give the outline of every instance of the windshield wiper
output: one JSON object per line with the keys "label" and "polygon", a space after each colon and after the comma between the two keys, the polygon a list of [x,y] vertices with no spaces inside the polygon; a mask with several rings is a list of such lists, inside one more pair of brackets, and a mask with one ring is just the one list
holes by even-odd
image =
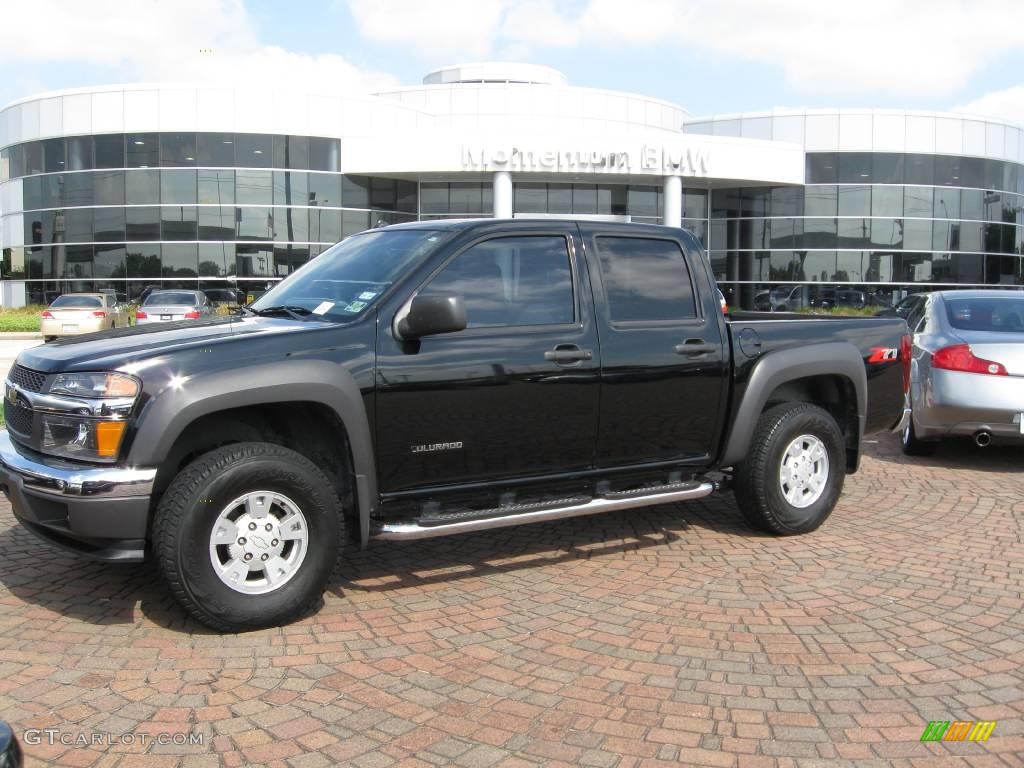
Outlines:
{"label": "windshield wiper", "polygon": [[276,314],[286,314],[296,320],[307,320],[313,317],[321,317],[305,307],[294,305],[276,305],[255,310],[249,309],[253,314],[261,316],[268,316]]}

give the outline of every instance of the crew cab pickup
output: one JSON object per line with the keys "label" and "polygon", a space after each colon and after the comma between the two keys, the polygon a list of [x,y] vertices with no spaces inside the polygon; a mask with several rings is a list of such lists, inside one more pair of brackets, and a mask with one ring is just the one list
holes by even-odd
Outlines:
{"label": "crew cab pickup", "polygon": [[857,471],[864,435],[898,427],[905,414],[908,333],[903,319],[723,316],[708,260],[690,232],[657,226],[577,221],[487,220],[402,224],[353,235],[320,255],[236,315],[116,330],[58,341],[24,351],[8,374],[4,405],[8,431],[0,434],[0,482],[20,523],[54,544],[98,559],[136,561],[153,556],[177,599],[196,619],[223,631],[283,624],[311,610],[320,600],[347,537],[356,541],[417,539],[699,498],[730,484],[749,523],[781,536],[813,531],[836,506],[846,474]]}

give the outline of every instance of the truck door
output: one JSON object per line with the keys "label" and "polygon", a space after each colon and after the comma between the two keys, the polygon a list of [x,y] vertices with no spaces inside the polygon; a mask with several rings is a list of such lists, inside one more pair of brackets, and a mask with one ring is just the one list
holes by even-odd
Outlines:
{"label": "truck door", "polygon": [[714,289],[697,248],[688,264],[686,241],[652,230],[642,233],[584,228],[596,304],[602,359],[600,423],[597,448],[597,465],[610,467],[653,461],[675,461],[702,464],[715,454],[721,429],[728,372],[727,340]]}
{"label": "truck door", "polygon": [[376,420],[380,490],[385,493],[451,484],[586,469],[593,466],[597,424],[600,357],[589,286],[575,225],[558,223],[485,237],[456,252],[419,290],[459,292],[464,298],[469,326],[461,332],[426,337],[410,345],[394,338],[390,316],[382,315],[378,338]]}

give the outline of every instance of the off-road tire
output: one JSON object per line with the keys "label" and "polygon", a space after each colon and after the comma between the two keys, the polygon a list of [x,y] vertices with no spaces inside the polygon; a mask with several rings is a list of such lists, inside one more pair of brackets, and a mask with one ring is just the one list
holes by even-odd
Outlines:
{"label": "off-road tire", "polygon": [[[273,443],[243,442],[224,446],[203,454],[180,471],[163,494],[154,516],[152,544],[157,563],[175,598],[196,620],[219,631],[236,632],[286,624],[308,613],[319,603],[336,563],[342,538],[343,516],[333,484],[319,468],[301,454]],[[308,527],[308,550],[293,577],[273,592],[257,595],[241,594],[220,580],[211,563],[209,543],[213,524],[221,510],[241,495],[258,489],[283,493],[300,507]]]}
{"label": "off-road tire", "polygon": [[[817,529],[831,514],[840,496],[845,476],[846,452],[844,436],[834,418],[820,407],[807,403],[784,403],[766,410],[758,420],[746,457],[736,468],[734,479],[734,493],[742,514],[752,527],[782,536],[803,534]],[[803,435],[811,435],[823,443],[828,459],[828,473],[824,489],[819,498],[807,507],[799,508],[789,503],[783,494],[780,482],[780,470],[785,451],[791,442]]]}

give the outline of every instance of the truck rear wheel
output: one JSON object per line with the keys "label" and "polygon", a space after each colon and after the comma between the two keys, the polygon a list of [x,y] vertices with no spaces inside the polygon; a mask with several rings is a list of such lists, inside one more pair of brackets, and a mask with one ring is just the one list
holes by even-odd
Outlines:
{"label": "truck rear wheel", "polygon": [[829,517],[839,498],[845,477],[845,443],[841,430],[831,415],[820,407],[807,403],[785,403],[765,411],[759,419],[746,458],[735,469],[735,495],[745,519],[755,527],[779,535],[794,535],[814,531]]}
{"label": "truck rear wheel", "polygon": [[221,631],[240,631],[285,624],[309,612],[321,598],[335,564],[341,537],[342,515],[332,482],[309,460],[290,449],[268,443],[252,442],[227,445],[204,454],[183,469],[167,488],[156,510],[153,529],[153,546],[159,566],[177,600],[196,620]]}

